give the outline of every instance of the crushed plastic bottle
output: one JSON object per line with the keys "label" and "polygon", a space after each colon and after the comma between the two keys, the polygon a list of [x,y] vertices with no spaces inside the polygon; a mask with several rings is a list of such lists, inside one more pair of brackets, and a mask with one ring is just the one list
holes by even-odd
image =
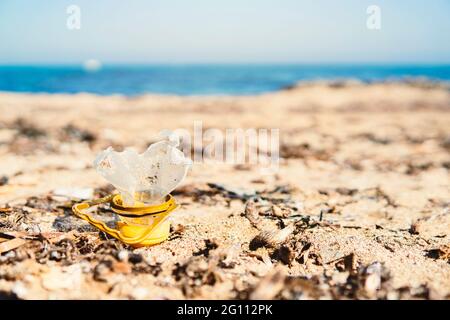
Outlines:
{"label": "crushed plastic bottle", "polygon": [[96,158],[94,162],[94,166],[97,172],[113,185],[120,192],[124,205],[133,205],[136,200],[148,204],[154,204],[163,201],[163,198],[178,186],[185,177],[189,168],[192,164],[192,161],[184,155],[182,151],[177,148],[179,144],[179,137],[175,134],[166,132],[164,140],[151,144],[145,152],[140,154],[131,149],[126,149],[122,152],[115,151],[110,147],[100,153]]}

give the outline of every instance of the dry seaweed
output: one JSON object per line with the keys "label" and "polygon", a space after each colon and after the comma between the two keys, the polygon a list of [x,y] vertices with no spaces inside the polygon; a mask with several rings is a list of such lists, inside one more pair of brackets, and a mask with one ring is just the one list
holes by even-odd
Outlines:
{"label": "dry seaweed", "polygon": [[9,180],[9,179],[6,175],[2,175],[1,177],[0,175],[0,186],[4,186],[8,184]]}
{"label": "dry seaweed", "polygon": [[17,130],[17,136],[23,136],[32,139],[36,139],[47,135],[46,131],[38,127],[31,123],[27,120],[23,118],[19,118],[12,124],[11,128]]}
{"label": "dry seaweed", "polygon": [[244,215],[246,217],[253,227],[258,228],[259,228],[260,222],[261,220],[259,216],[259,211],[254,200],[248,200],[245,206]]}
{"label": "dry seaweed", "polygon": [[438,259],[447,260],[448,263],[450,263],[450,245],[444,245],[438,248],[432,249],[427,250],[427,257],[429,257],[433,259]]}
{"label": "dry seaweed", "polygon": [[78,127],[73,124],[69,124],[62,128],[62,139],[67,141],[68,140],[72,140],[91,143],[96,142],[97,138],[96,134],[95,134],[89,130],[85,129],[82,129]]}

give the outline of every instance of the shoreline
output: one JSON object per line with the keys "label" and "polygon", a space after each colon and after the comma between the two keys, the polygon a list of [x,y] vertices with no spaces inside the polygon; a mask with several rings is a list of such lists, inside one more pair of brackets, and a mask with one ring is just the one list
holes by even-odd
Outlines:
{"label": "shoreline", "polygon": [[154,97],[169,97],[192,98],[221,98],[232,97],[239,98],[265,96],[266,95],[280,93],[297,89],[318,86],[327,86],[333,88],[345,88],[355,86],[393,85],[408,86],[426,89],[443,89],[450,90],[450,80],[431,79],[424,77],[406,77],[403,79],[367,80],[362,80],[354,78],[309,80],[301,80],[289,85],[283,87],[277,90],[267,91],[254,94],[177,94],[150,92],[134,95],[130,95],[119,93],[100,94],[88,92],[77,92],[73,93],[65,92],[32,92],[10,91],[4,91],[0,90],[0,95],[20,95],[43,96],[78,96],[80,95],[106,97],[118,97],[131,99],[145,97],[149,96]]}

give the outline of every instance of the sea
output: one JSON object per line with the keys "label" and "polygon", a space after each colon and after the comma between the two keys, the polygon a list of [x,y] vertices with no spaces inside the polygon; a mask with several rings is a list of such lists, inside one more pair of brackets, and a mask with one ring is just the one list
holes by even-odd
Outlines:
{"label": "sea", "polygon": [[0,66],[0,91],[28,93],[63,93],[67,94],[88,93],[103,95],[109,95],[116,94],[128,96],[134,96],[151,93],[155,94],[180,95],[252,95],[275,91],[289,87],[299,82],[325,80],[358,80],[363,82],[392,81],[416,78],[427,79],[431,81],[450,81],[450,65],[285,65],[245,65],[109,65],[99,66],[94,69],[81,65],[58,65],[46,66],[42,65]]}

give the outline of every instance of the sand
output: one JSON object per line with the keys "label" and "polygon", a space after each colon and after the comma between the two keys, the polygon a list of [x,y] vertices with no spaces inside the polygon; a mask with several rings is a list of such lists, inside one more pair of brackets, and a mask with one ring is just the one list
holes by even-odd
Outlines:
{"label": "sand", "polygon": [[[190,97],[147,95],[137,97],[78,95],[56,95],[0,94],[0,286],[0,297],[28,299],[94,299],[117,298],[146,299],[259,299],[385,299],[449,299],[450,294],[450,92],[446,86],[411,83],[366,83],[304,83],[287,90],[256,96]],[[112,191],[91,165],[96,154],[108,146],[120,149],[130,146],[141,152],[154,140],[161,129],[183,128],[193,131],[194,121],[201,121],[204,128],[280,128],[281,160],[277,171],[262,171],[258,165],[196,163],[174,195],[181,206],[172,216],[172,234],[168,241],[154,247],[134,249],[104,235],[72,215],[70,207],[75,200],[55,196],[55,190],[66,188],[93,188],[95,198]],[[102,210],[105,220],[113,218],[108,210]],[[248,193],[264,200],[255,203]]]}

